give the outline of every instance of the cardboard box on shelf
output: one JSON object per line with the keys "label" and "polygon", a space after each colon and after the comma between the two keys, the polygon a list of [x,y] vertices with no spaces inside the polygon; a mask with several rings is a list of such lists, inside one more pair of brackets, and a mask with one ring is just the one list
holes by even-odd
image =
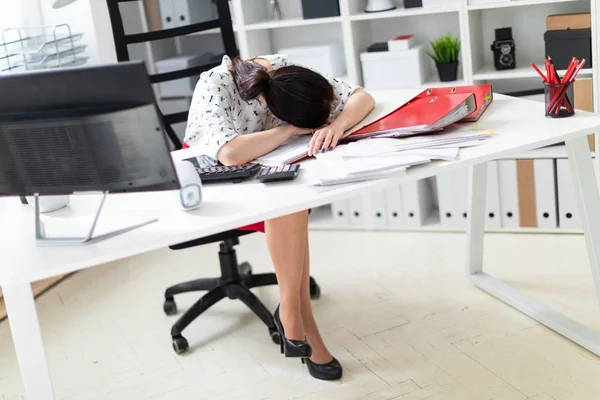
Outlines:
{"label": "cardboard box on shelf", "polygon": [[[574,83],[574,103],[575,109],[592,112],[594,111],[593,100],[593,86],[591,78],[583,79],[577,79]],[[594,134],[588,136],[588,140],[591,151],[595,151],[595,145]]]}
{"label": "cardboard box on shelf", "polygon": [[565,14],[549,15],[546,22],[547,30],[559,30],[578,29],[582,29],[591,28],[591,13],[575,13],[573,14]]}

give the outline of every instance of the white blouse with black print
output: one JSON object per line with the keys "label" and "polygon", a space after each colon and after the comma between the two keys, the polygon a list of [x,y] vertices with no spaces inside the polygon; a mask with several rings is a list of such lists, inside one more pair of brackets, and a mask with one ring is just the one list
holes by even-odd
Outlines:
{"label": "white blouse with black print", "polygon": [[[284,123],[272,115],[265,104],[257,100],[245,101],[241,99],[230,70],[231,61],[228,56],[224,56],[221,65],[202,73],[195,89],[190,109],[184,142],[191,147],[197,147],[201,148],[201,153],[216,160],[218,152],[223,145],[239,135],[271,129]],[[342,111],[348,99],[358,87],[347,83],[339,79],[324,75],[334,89],[335,98],[330,119],[335,119]],[[274,69],[293,64],[283,55],[268,55],[258,57],[269,61]]]}

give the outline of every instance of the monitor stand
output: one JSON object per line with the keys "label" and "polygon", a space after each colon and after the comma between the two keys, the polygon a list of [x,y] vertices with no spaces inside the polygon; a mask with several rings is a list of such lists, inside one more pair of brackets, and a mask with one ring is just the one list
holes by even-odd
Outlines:
{"label": "monitor stand", "polygon": [[158,218],[156,218],[134,225],[93,237],[93,235],[108,192],[104,192],[99,206],[94,218],[88,234],[84,237],[48,237],[45,235],[45,231],[41,216],[39,202],[39,194],[34,194],[35,220],[35,224],[36,244],[44,246],[68,246],[90,244],[119,235],[142,227],[158,221]]}

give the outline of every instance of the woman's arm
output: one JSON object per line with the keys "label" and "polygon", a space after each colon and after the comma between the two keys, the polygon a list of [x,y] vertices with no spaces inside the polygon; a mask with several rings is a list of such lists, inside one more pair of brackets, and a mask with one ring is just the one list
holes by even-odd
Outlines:
{"label": "woman's arm", "polygon": [[365,118],[370,111],[374,108],[375,102],[372,96],[367,92],[361,89],[357,89],[348,99],[343,110],[335,120],[330,124],[315,132],[309,146],[309,155],[313,155],[319,152],[323,152],[334,149],[340,140],[345,137],[348,130]]}
{"label": "woman's arm", "polygon": [[311,133],[311,129],[301,129],[291,125],[277,127],[264,131],[237,136],[221,147],[217,155],[219,161],[224,165],[239,165],[244,164],[264,155],[275,149],[294,135],[306,134]]}

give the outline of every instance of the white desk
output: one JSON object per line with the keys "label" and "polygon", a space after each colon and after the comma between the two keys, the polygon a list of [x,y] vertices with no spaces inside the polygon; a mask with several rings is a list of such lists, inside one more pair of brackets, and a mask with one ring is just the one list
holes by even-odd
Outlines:
{"label": "white desk", "polygon": [[[159,218],[159,222],[112,239],[83,247],[35,247],[32,210],[14,198],[0,199],[0,284],[3,290],[18,360],[28,400],[45,400],[54,398],[30,282],[79,270],[267,219],[326,204],[362,193],[431,176],[456,168],[470,168],[470,202],[467,261],[467,273],[474,284],[600,356],[600,335],[484,273],[482,264],[486,183],[486,162],[492,160],[562,141],[566,141],[580,207],[597,296],[600,301],[600,201],[586,135],[600,130],[600,116],[582,112],[571,118],[555,120],[544,118],[544,104],[497,95],[494,102],[478,125],[496,131],[498,136],[479,147],[463,149],[460,162],[438,162],[410,169],[406,176],[354,184],[319,194],[305,183],[312,182],[314,163],[307,162],[299,179],[291,182],[269,185],[255,183],[210,185],[205,188],[205,202],[201,208],[190,213],[180,211],[173,199],[173,193],[114,195],[108,197],[101,219],[109,229],[126,225],[133,219]],[[70,208],[46,217],[48,231],[67,216],[92,216],[92,208],[86,199],[75,199]],[[384,92],[374,94],[378,102],[386,102],[396,96],[406,97],[406,92]],[[175,153],[181,159],[192,154],[193,149]]]}

